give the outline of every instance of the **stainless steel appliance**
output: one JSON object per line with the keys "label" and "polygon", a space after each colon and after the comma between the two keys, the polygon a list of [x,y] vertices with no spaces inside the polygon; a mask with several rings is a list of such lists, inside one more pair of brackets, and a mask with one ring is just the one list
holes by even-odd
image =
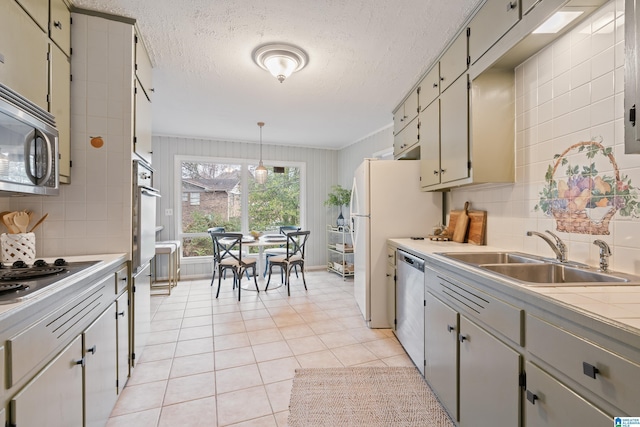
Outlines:
{"label": "stainless steel appliance", "polygon": [[425,334],[424,323],[425,261],[413,255],[397,249],[396,316],[396,336],[420,372],[424,375],[425,364],[424,341]]}
{"label": "stainless steel appliance", "polygon": [[151,284],[150,261],[155,255],[156,203],[161,194],[153,186],[153,168],[142,160],[133,160],[133,209],[132,270],[131,309],[132,329],[130,334],[132,351],[131,362],[134,367],[146,344],[150,329],[151,306],[150,301],[150,290]]}
{"label": "stainless steel appliance", "polygon": [[133,236],[132,259],[134,272],[148,264],[155,255],[156,203],[157,198],[161,197],[159,191],[152,186],[153,182],[153,170],[150,165],[140,160],[134,160],[133,163]]}
{"label": "stainless steel appliance", "polygon": [[354,296],[368,326],[372,328],[390,328],[393,314],[388,307],[393,307],[393,301],[388,301],[386,272],[387,258],[387,239],[429,235],[433,226],[442,219],[442,199],[440,194],[435,192],[422,192],[420,185],[420,160],[384,160],[366,159],[355,171],[350,207],[352,241],[354,246]]}
{"label": "stainless steel appliance", "polygon": [[0,194],[19,193],[45,195],[59,195],[58,160],[58,132],[55,127],[55,120],[53,116],[0,83]]}
{"label": "stainless steel appliance", "polygon": [[52,263],[48,263],[43,260],[36,260],[31,267],[26,263],[22,261],[16,261],[11,266],[0,264],[0,304],[7,304],[19,302],[36,296],[40,294],[49,286],[57,282],[83,270],[97,263],[97,261],[81,262],[68,262],[60,257]]}

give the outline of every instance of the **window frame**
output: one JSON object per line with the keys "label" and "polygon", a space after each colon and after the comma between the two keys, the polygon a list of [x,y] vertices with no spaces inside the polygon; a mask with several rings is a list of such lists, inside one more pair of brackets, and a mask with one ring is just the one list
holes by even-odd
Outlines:
{"label": "window frame", "polygon": [[[184,238],[209,237],[208,233],[183,233],[182,228],[182,178],[181,174],[182,168],[182,162],[193,162],[227,164],[236,164],[241,166],[241,233],[249,234],[248,201],[250,175],[249,170],[250,165],[257,166],[260,159],[247,159],[224,157],[198,156],[188,155],[174,155],[174,208],[174,222],[175,238],[182,243]],[[279,161],[263,159],[263,164],[267,167],[279,166],[300,168],[300,195],[299,199],[300,221],[299,227],[306,229],[306,207],[307,203],[306,168],[306,162],[290,161]],[[205,259],[211,259],[211,256],[199,256],[182,258],[182,252],[180,256],[184,261],[197,263]]]}

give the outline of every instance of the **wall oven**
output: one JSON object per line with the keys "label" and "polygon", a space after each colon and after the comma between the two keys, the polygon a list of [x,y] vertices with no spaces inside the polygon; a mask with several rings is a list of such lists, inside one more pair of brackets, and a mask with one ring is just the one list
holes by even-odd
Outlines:
{"label": "wall oven", "polygon": [[161,196],[158,190],[153,187],[153,170],[151,166],[141,160],[134,160],[133,163],[133,236],[132,260],[134,273],[139,269],[145,267],[155,255],[156,201]]}
{"label": "wall oven", "polygon": [[58,160],[58,132],[55,127],[55,120],[53,116],[0,83],[0,194],[21,193],[41,195],[59,195]]}

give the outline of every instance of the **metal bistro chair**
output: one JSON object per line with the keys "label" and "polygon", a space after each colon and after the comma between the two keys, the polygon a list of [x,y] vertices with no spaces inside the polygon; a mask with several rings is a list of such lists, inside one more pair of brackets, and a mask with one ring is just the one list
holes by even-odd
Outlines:
{"label": "metal bistro chair", "polygon": [[[215,275],[217,270],[217,260],[216,253],[217,249],[214,241],[213,240],[213,233],[225,233],[225,227],[214,227],[207,230],[209,234],[212,238],[213,250],[213,271],[211,285],[212,286],[215,279]],[[226,279],[226,269],[223,273],[223,278]],[[246,272],[247,279],[249,279],[249,274],[250,273]]]}
{"label": "metal bistro chair", "polygon": [[286,255],[272,256],[270,260],[269,269],[269,275],[265,289],[267,291],[271,277],[272,269],[274,266],[278,266],[285,271],[285,285],[287,288],[288,295],[290,296],[290,276],[291,270],[299,266],[302,277],[305,290],[307,290],[306,282],[304,274],[304,265],[305,249],[306,243],[310,234],[310,231],[297,231],[287,233]]}
{"label": "metal bistro chair", "polygon": [[[273,256],[284,255],[286,254],[286,249],[283,244],[283,246],[275,248],[265,249],[264,253],[265,255],[265,267],[263,277],[266,276],[269,265],[269,258]],[[291,225],[284,226],[279,226],[279,233],[286,236],[286,234],[292,231],[300,231],[301,229],[300,227]],[[283,279],[283,272],[281,269],[281,282]],[[296,277],[298,277],[297,268],[296,271]]]}
{"label": "metal bistro chair", "polygon": [[223,272],[228,269],[232,270],[234,277],[233,287],[235,288],[237,283],[238,293],[238,302],[241,298],[241,291],[240,280],[243,274],[250,268],[252,269],[256,291],[259,292],[256,276],[256,259],[242,256],[243,252],[242,247],[242,239],[243,235],[240,233],[211,233],[214,243],[214,258],[215,256],[218,272],[218,286],[216,298],[218,298],[220,291]]}

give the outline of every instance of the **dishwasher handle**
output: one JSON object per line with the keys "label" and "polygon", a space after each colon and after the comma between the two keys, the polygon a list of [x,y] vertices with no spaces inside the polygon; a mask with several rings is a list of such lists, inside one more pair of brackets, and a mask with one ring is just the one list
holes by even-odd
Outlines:
{"label": "dishwasher handle", "polygon": [[397,259],[420,271],[424,272],[425,266],[425,261],[422,259],[401,250],[397,250]]}

